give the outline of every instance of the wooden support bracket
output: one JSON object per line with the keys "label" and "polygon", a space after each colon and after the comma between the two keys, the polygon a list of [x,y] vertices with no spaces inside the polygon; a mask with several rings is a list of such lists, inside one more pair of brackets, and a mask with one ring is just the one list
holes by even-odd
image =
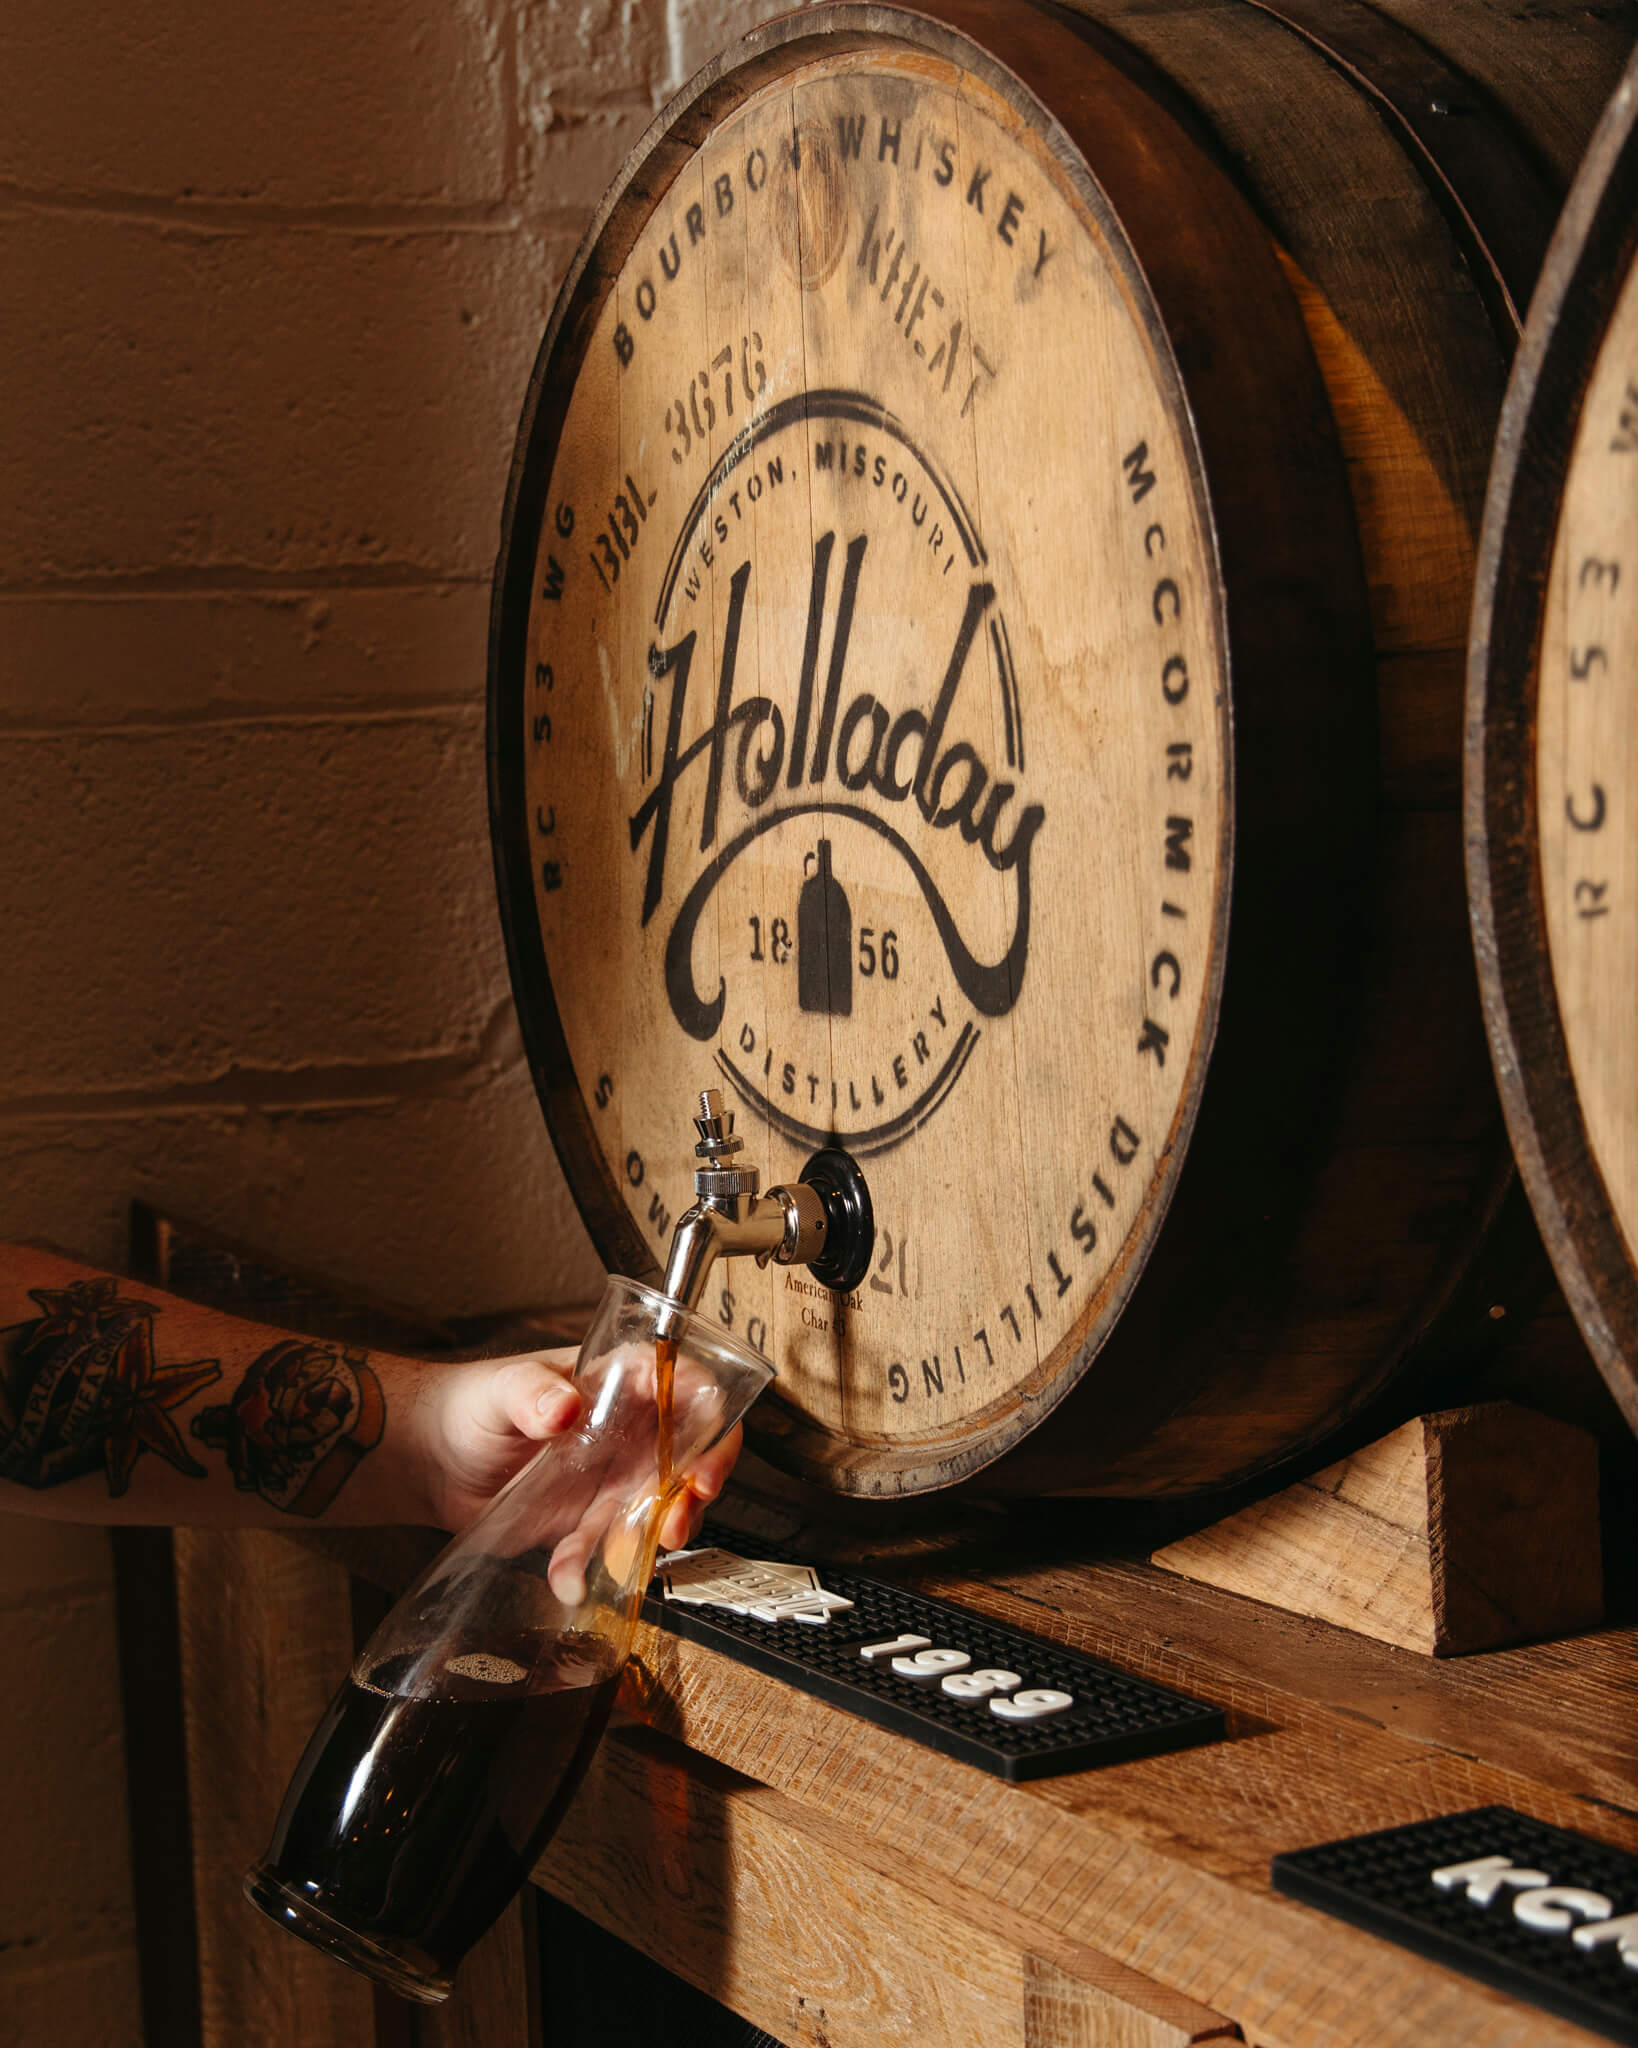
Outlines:
{"label": "wooden support bracket", "polygon": [[1586,1432],[1506,1401],[1421,1416],[1345,1459],[1218,1523],[1154,1552],[1157,1567],[1427,1655],[1446,1656],[1590,1630],[1603,1616],[1596,1442]]}

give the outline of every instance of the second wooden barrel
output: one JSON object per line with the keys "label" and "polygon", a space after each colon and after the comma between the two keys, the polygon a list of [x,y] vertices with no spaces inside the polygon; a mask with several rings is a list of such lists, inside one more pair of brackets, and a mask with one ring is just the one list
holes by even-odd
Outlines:
{"label": "second wooden barrel", "polygon": [[496,582],[491,651],[491,799],[497,871],[523,1028],[551,1129],[595,1239],[612,1266],[653,1273],[688,1193],[693,1091],[723,1085],[768,1179],[837,1141],[864,1161],[881,1226],[876,1267],[847,1301],[781,1269],[721,1268],[705,1306],[765,1345],[782,1377],[755,1422],[766,1455],[835,1489],[878,1496],[951,1483],[1118,1494],[1190,1490],[1241,1479],[1316,1443],[1419,1357],[1477,1347],[1523,1302],[1528,1276],[1502,1255],[1510,1178],[1465,941],[1458,807],[1462,651],[1483,477],[1515,323],[1566,169],[1626,55],[1620,25],[1546,9],[1524,30],[1476,4],[1439,10],[1470,46],[1458,65],[1385,11],[1339,3],[1319,22],[1246,4],[1096,4],[1095,16],[946,0],[932,14],[822,5],[762,29],[699,77],[660,119],[605,201],[548,327],[520,428]]}
{"label": "second wooden barrel", "polygon": [[1585,1337],[1630,1425],[1638,1431],[1638,711],[1632,690],[1638,678],[1638,71],[1630,68],[1598,131],[1559,227],[1507,395],[1487,513],[1473,623],[1468,728],[1468,849],[1480,974],[1501,1090],[1520,1163],[1555,1269]]}

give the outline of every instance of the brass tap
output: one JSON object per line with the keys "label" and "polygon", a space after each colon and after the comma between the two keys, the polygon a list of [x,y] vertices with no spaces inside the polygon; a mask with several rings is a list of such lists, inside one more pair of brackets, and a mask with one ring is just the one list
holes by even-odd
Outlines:
{"label": "brass tap", "polygon": [[849,1155],[835,1146],[822,1149],[808,1161],[796,1183],[778,1185],[762,1193],[757,1168],[735,1162],[743,1146],[718,1088],[706,1088],[698,1096],[695,1202],[676,1222],[662,1290],[681,1307],[693,1311],[701,1300],[712,1265],[720,1258],[749,1254],[760,1264],[807,1265],[821,1283],[846,1293],[858,1285],[868,1270],[874,1239],[873,1213],[864,1176]]}

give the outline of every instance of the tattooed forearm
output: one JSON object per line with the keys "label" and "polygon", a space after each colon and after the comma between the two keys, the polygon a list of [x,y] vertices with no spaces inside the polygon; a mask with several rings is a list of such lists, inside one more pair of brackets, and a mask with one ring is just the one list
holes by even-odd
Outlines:
{"label": "tattooed forearm", "polygon": [[461,1364],[406,1356],[248,1321],[139,1282],[102,1274],[43,1247],[0,1243],[0,1521],[13,1514],[113,1524],[149,1523],[266,1528],[299,1516],[362,1525],[418,1523],[457,1527],[475,1513],[552,1437],[571,1426],[580,1398],[564,1384],[572,1359],[565,1351]]}
{"label": "tattooed forearm", "polygon": [[[155,1330],[164,1321],[157,1304],[122,1292],[116,1279],[99,1278],[28,1291],[40,1315],[0,1331],[0,1478],[35,1490],[58,1486],[102,1470],[111,1498],[125,1495],[137,1460],[148,1450],[188,1479],[206,1480],[208,1467],[192,1454],[170,1413],[223,1378],[219,1359],[162,1365],[155,1352]],[[190,1434],[205,1450],[224,1452],[236,1486],[293,1515],[320,1515],[384,1431],[385,1405],[380,1383],[364,1353],[295,1338],[274,1344],[252,1362],[229,1401],[194,1414]]]}
{"label": "tattooed forearm", "polygon": [[192,1435],[210,1449],[224,1452],[239,1490],[255,1492],[274,1506],[296,1515],[315,1516],[327,1509],[362,1457],[380,1441],[386,1414],[381,1385],[364,1352],[293,1338],[267,1349],[248,1369],[229,1403],[204,1409],[192,1419]]}
{"label": "tattooed forearm", "polygon": [[120,1294],[115,1279],[97,1279],[29,1292],[43,1314],[0,1332],[0,1477],[34,1489],[59,1485],[102,1468],[111,1497],[124,1495],[141,1452],[150,1450],[189,1478],[205,1478],[206,1470],[189,1453],[168,1413],[222,1377],[216,1359],[161,1366],[155,1358],[153,1328],[156,1312],[152,1303]]}

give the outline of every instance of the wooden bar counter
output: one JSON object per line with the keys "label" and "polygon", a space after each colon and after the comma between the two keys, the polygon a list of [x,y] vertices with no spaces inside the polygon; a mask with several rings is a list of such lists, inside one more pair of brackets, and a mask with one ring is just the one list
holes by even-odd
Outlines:
{"label": "wooden bar counter", "polygon": [[[1227,1739],[1181,1752],[1018,1785],[981,1773],[664,1630],[642,1626],[615,1723],[535,1882],[790,2047],[1149,2048],[1226,2038],[1281,2048],[1564,2048],[1595,2036],[1273,1892],[1268,1868],[1275,1853],[1492,1803],[1638,1851],[1638,1628],[1626,1622],[1569,1640],[1448,1659],[1425,1658],[1156,1569],[1130,1523],[1092,1503],[967,1514],[959,1524],[894,1540],[859,1533],[812,1554],[901,1581],[1222,1706]],[[429,1531],[176,1532],[203,2048],[553,2048],[549,1953],[542,1970],[527,1899],[469,1957],[446,2008],[412,2011],[261,1920],[238,1894],[311,1727],[362,1634],[438,1545]]]}
{"label": "wooden bar counter", "polygon": [[[1601,1435],[1606,1627],[1560,1640],[1433,1658],[1179,1576],[1148,1561],[1189,1510],[1071,1499],[990,1506],[943,1496],[882,1516],[800,1493],[748,1451],[718,1512],[723,1541],[744,1556],[791,1555],[889,1580],[1080,1651],[1224,1710],[1226,1738],[1170,1754],[1015,1785],[954,1760],[667,1630],[641,1623],[614,1724],[534,1879],[547,1892],[789,2047],[1160,2048],[1225,2038],[1279,2048],[1555,2048],[1596,2036],[1274,1892],[1269,1861],[1282,1852],[1494,1803],[1638,1852],[1638,1561],[1631,1510],[1638,1464],[1612,1416],[1587,1401],[1576,1412]],[[563,1964],[530,1891],[468,1957],[445,2008],[412,2009],[272,1926],[240,1894],[313,1726],[361,1642],[445,1540],[428,1529],[176,1530],[175,1597],[187,1780],[168,1829],[179,1853],[138,1870],[182,1930],[190,1890],[196,1916],[198,2029],[164,2038],[194,2048],[584,2048],[574,2029],[552,2028],[552,1971]],[[1570,1383],[1563,1352],[1549,1345],[1560,1392]],[[176,2014],[179,1996],[159,1985],[158,2008]]]}
{"label": "wooden bar counter", "polygon": [[536,1873],[539,1883],[787,2043],[1163,2044],[1237,2037],[1273,2048],[1390,2048],[1390,2043],[1567,2044],[1590,2035],[1272,1892],[1268,1864],[1279,1851],[1494,1802],[1638,1849],[1638,1628],[1612,1628],[1571,1641],[1437,1662],[1189,1583],[1117,1555],[1082,1564],[1009,1563],[998,1544],[991,1555],[927,1556],[902,1575],[933,1592],[1224,1706],[1229,1739],[1176,1754],[1016,1786],[990,1778],[658,1629],[643,1629],[628,1698],[636,1719],[612,1733],[574,1810]]}

